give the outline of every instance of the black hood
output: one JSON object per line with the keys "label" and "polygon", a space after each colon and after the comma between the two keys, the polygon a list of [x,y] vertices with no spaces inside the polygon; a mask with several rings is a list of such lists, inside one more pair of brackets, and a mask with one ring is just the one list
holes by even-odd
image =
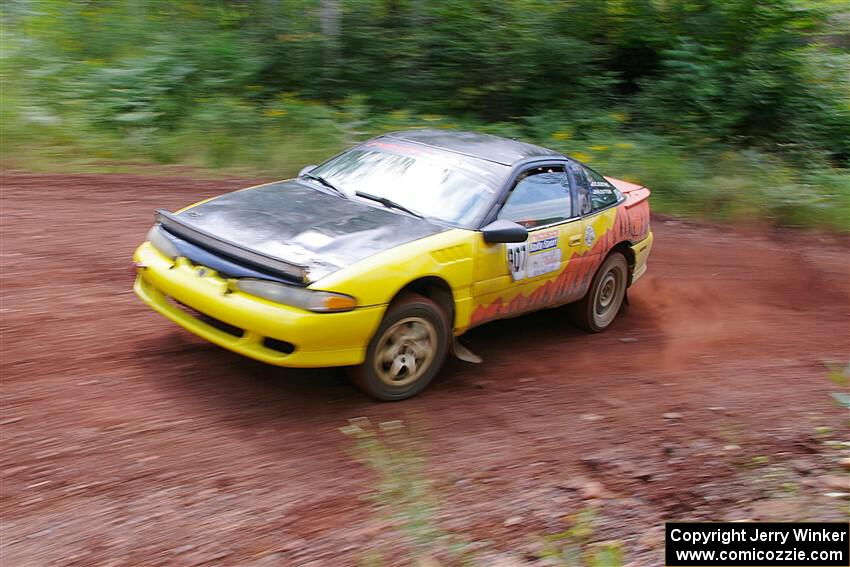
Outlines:
{"label": "black hood", "polygon": [[289,180],[233,192],[199,204],[178,214],[181,223],[196,228],[239,247],[306,268],[309,280],[313,281],[364,258],[399,245],[444,231],[447,227],[378,206],[372,206],[356,199],[348,199],[319,190],[302,181]]}

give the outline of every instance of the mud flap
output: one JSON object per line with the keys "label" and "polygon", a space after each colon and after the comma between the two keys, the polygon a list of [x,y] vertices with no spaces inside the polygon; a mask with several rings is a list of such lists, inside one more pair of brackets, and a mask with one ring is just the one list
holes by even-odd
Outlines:
{"label": "mud flap", "polygon": [[456,358],[467,363],[478,364],[482,363],[483,359],[479,356],[475,354],[459,341],[458,337],[453,337],[452,352]]}

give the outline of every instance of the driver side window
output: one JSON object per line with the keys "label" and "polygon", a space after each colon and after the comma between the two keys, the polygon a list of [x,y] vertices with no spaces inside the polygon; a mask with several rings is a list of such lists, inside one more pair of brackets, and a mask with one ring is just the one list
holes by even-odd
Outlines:
{"label": "driver side window", "polygon": [[569,183],[563,166],[547,166],[534,168],[523,173],[514,188],[499,215],[500,219],[510,220],[530,229],[555,223],[572,218],[572,204]]}

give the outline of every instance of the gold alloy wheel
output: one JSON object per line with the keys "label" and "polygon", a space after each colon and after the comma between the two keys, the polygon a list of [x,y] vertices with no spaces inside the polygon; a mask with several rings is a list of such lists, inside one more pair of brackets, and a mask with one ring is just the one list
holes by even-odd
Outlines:
{"label": "gold alloy wheel", "polygon": [[374,368],[377,376],[385,383],[394,387],[406,386],[418,380],[428,369],[434,360],[437,346],[437,333],[432,323],[421,317],[414,316],[399,320],[386,329],[378,342],[374,359]]}

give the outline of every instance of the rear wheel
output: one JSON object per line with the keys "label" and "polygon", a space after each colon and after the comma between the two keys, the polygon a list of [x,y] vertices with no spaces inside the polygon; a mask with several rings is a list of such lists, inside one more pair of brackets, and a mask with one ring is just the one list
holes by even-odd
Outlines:
{"label": "rear wheel", "polygon": [[587,293],[583,299],[570,306],[572,320],[578,326],[591,332],[600,332],[606,329],[615,319],[622,305],[625,296],[628,278],[628,264],[624,256],[618,252],[613,252],[605,260],[595,274]]}
{"label": "rear wheel", "polygon": [[426,297],[416,294],[407,294],[398,298],[390,307],[381,324],[369,344],[364,364],[351,370],[353,378],[359,388],[369,395],[379,400],[390,401],[406,399],[415,395],[425,388],[439,371],[447,355],[450,331],[445,313],[438,305]]}

